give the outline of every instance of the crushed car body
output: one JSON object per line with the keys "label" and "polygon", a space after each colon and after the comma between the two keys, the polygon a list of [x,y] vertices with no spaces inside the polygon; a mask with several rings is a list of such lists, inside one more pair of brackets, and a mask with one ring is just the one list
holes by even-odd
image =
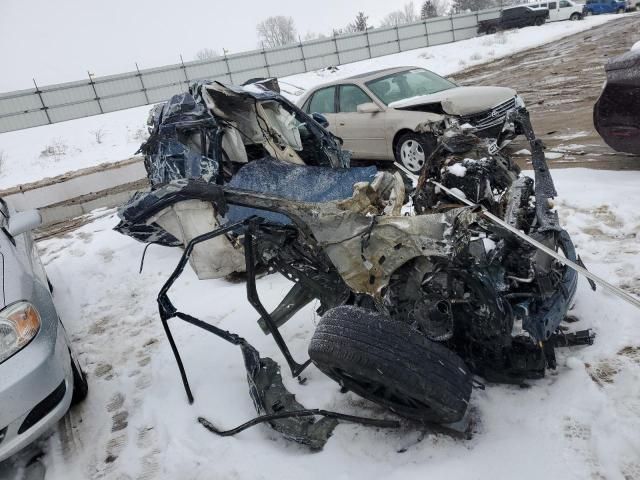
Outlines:
{"label": "crushed car body", "polygon": [[[260,92],[214,83],[200,83],[153,111],[150,138],[142,147],[152,189],[138,194],[120,209],[117,230],[140,241],[184,248],[183,257],[158,296],[159,314],[177,361],[187,395],[193,399],[187,376],[168,323],[176,317],[242,348],[252,398],[260,417],[225,432],[204,418],[202,425],[219,435],[233,434],[264,421],[288,438],[321,449],[339,420],[391,428],[400,425],[394,419],[365,418],[303,407],[283,387],[276,362],[261,356],[245,339],[175,309],[168,293],[188,262],[200,278],[218,278],[245,271],[248,302],[256,309],[259,328],[273,337],[293,376],[299,376],[311,362],[341,386],[410,421],[465,430],[474,374],[488,381],[521,384],[555,368],[555,347],[593,342],[591,332],[568,333],[561,327],[574,298],[578,274],[482,215],[482,208],[572,261],[580,262],[568,233],[561,228],[551,200],[557,195],[545,161],[542,143],[536,138],[524,107],[509,112],[502,132],[495,139],[480,138],[470,126],[442,122],[430,126],[439,140],[413,187],[397,172],[379,171],[373,167],[349,168],[349,154],[340,148],[340,140],[322,128],[317,121],[274,92]],[[296,361],[278,329],[311,301],[318,301],[320,319],[309,345],[309,360]],[[256,290],[256,272],[279,272],[294,284],[273,312],[266,311]],[[535,178],[524,177],[503,148],[514,130],[522,132],[530,142]],[[471,207],[451,197],[445,189],[472,201]]]}

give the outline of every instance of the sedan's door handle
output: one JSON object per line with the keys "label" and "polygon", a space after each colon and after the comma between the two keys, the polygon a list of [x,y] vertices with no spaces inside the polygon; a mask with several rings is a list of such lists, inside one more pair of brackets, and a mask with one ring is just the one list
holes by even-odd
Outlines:
{"label": "sedan's door handle", "polygon": [[340,126],[345,126],[345,123],[344,122],[340,122],[339,125]]}

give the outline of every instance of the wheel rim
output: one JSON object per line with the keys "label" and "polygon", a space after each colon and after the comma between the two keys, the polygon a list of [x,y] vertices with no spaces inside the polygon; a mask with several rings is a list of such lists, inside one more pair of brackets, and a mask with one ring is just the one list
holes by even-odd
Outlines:
{"label": "wheel rim", "polygon": [[417,172],[421,169],[425,162],[425,154],[421,144],[417,141],[413,139],[408,139],[402,145],[400,150],[402,165],[413,173]]}

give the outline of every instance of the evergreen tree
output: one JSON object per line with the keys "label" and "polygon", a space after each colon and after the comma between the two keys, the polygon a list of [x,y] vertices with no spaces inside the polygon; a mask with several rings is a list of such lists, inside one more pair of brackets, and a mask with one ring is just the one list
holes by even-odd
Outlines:
{"label": "evergreen tree", "polygon": [[355,20],[353,24],[355,28],[356,31],[360,31],[361,32],[365,31],[369,28],[367,24],[367,21],[369,17],[364,14],[364,12],[360,11],[357,15]]}
{"label": "evergreen tree", "polygon": [[437,11],[436,6],[432,0],[425,0],[421,8],[421,19],[433,18],[439,16]]}

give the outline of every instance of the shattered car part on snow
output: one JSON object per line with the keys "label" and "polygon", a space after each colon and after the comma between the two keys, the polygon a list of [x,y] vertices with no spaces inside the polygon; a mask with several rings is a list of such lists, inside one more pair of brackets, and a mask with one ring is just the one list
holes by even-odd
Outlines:
{"label": "shattered car part on snow", "polygon": [[[424,165],[409,205],[400,173],[377,172],[375,168],[348,168],[349,154],[340,150],[340,140],[321,128],[317,122],[276,94],[201,82],[154,112],[151,138],[142,147],[153,190],[139,194],[120,209],[117,230],[139,240],[186,248],[179,264],[157,297],[161,319],[177,362],[189,400],[193,399],[187,376],[168,325],[174,316],[242,347],[252,397],[260,417],[225,432],[202,418],[201,423],[215,433],[227,436],[264,421],[288,438],[321,449],[339,419],[392,428],[398,423],[304,408],[284,389],[276,363],[260,355],[245,339],[174,309],[167,292],[189,262],[199,278],[219,278],[235,272],[247,272],[247,298],[259,315],[258,325],[273,338],[295,377],[311,363],[343,387],[413,422],[451,425],[466,420],[474,373],[490,381],[513,383],[544,376],[546,368],[555,368],[555,347],[591,343],[594,336],[588,331],[565,335],[561,325],[574,298],[577,273],[485,217],[481,210],[452,198],[445,189],[469,200],[573,262],[579,261],[569,235],[561,228],[550,200],[557,194],[544,159],[543,144],[535,137],[525,108],[512,111],[496,139],[480,139],[469,126],[447,123],[432,126],[439,143]],[[311,301],[318,300],[320,320],[309,344],[309,361],[295,361],[278,329]],[[256,269],[279,272],[294,283],[290,291],[272,313],[265,309],[256,291]],[[503,148],[514,130],[524,133],[532,147],[535,179],[522,176]]]}

